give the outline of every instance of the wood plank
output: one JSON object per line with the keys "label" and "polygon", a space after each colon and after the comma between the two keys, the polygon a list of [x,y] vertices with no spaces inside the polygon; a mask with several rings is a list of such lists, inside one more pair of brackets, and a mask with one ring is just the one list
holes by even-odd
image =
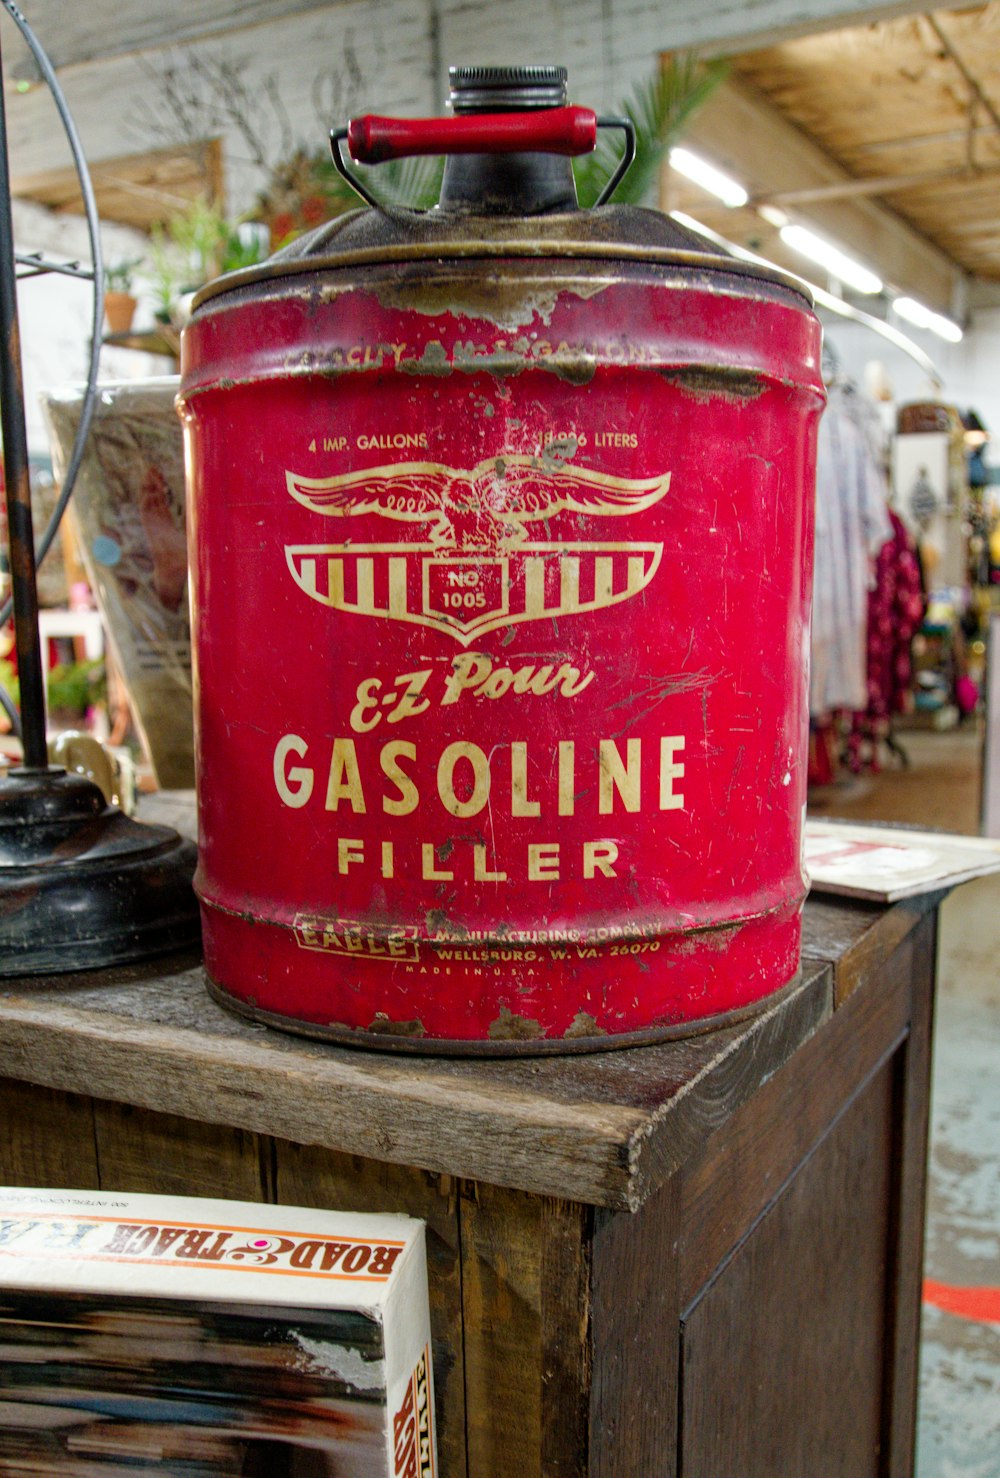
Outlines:
{"label": "wood plank", "polygon": [[7,1078],[0,1080],[0,1119],[4,1128],[0,1138],[0,1185],[73,1189],[100,1189],[92,1103],[89,1097],[56,1091]]}
{"label": "wood plank", "polygon": [[597,1210],[593,1237],[590,1347],[592,1374],[589,1426],[590,1478],[676,1478],[679,1353],[678,1264],[676,1249],[680,1231],[679,1181],[668,1181],[633,1215]]}
{"label": "wood plank", "polygon": [[91,1089],[100,1097],[175,1114],[195,1113],[207,1121],[447,1173],[466,1175],[543,1191],[555,1186],[578,1198],[617,1201],[628,1197],[631,1178],[626,1146],[647,1115],[637,1105],[590,1102],[582,1094],[547,1092],[542,1069],[536,1092],[531,1064],[509,1072],[510,1064],[405,1059],[334,1048],[249,1026],[215,1007],[204,991],[199,971],[182,971],[176,976],[146,981],[150,1020],[65,1003],[67,996],[46,992],[0,1000],[0,1070],[76,1091]]}
{"label": "wood plank", "polygon": [[797,987],[740,1025],[653,1047],[588,1055],[506,1061],[404,1057],[332,1047],[258,1027],[222,1010],[208,997],[200,969],[185,956],[107,971],[15,983],[0,995],[0,1070],[57,1088],[256,1132],[592,1203],[635,1208],[705,1131],[719,1123],[812,1034],[829,1011],[830,993],[824,966],[808,970]]}
{"label": "wood plank", "polygon": [[[843,998],[914,927],[909,905],[888,910],[842,903],[808,904],[803,945],[808,962],[798,983],[743,1023],[660,1045],[604,1053],[504,1061],[392,1055],[335,1047],[254,1025],[221,1008],[209,997],[196,955],[179,955],[109,970],[7,983],[0,991],[0,1071],[49,1087],[297,1142],[599,1205],[636,1209],[675,1168],[793,1055],[827,1017],[833,1004],[827,964],[837,965]],[[186,796],[179,812],[169,818],[181,824],[193,805]]]}
{"label": "wood plank", "polygon": [[173,827],[179,834],[197,842],[198,836],[196,794],[194,789],[176,790],[158,791],[140,797],[137,813],[138,819],[146,822]]}
{"label": "wood plank", "polygon": [[419,1217],[427,1222],[427,1253],[438,1447],[441,1473],[461,1478],[466,1474],[465,1402],[460,1247],[457,1183],[449,1177],[338,1153],[321,1147],[297,1145],[281,1140],[275,1142],[276,1198],[280,1203],[344,1211],[399,1213]]}
{"label": "wood plank", "polygon": [[[194,200],[207,198],[216,204],[222,200],[223,171],[220,145],[216,140],[135,154],[97,164],[90,170],[98,216],[102,222],[115,221],[145,231],[186,209]],[[17,198],[30,200],[49,209],[81,215],[85,212],[76,168],[66,167],[18,177]]]}
{"label": "wood plank", "polygon": [[802,952],[804,960],[828,962],[834,973],[834,1008],[839,1009],[858,987],[916,926],[929,909],[937,906],[941,894],[906,901],[889,910],[878,905],[854,901],[850,903],[821,895],[811,896],[804,916]]}
{"label": "wood plank", "polygon": [[913,938],[904,941],[875,982],[852,996],[818,1035],[805,1044],[785,1070],[779,1070],[721,1132],[709,1137],[684,1168],[682,1202],[683,1237],[678,1250],[681,1303],[692,1300],[730,1251],[742,1230],[759,1218],[829,1127],[830,1123],[898,1051],[908,1031],[910,1016],[910,976],[913,965]]}
{"label": "wood plank", "polygon": [[888,1278],[889,1290],[886,1339],[887,1352],[884,1409],[886,1415],[883,1442],[886,1478],[910,1478],[914,1470],[921,1297],[927,1180],[926,1170],[930,1107],[930,1083],[938,918],[936,913],[923,920],[913,942],[911,973],[911,1019],[909,1036],[895,1063],[895,1140],[893,1148],[894,1185]]}
{"label": "wood plank", "polygon": [[590,1214],[585,1207],[552,1197],[537,1197],[480,1184],[464,1186],[461,1207],[462,1288],[465,1334],[468,1466],[477,1478],[582,1478],[587,1472],[585,1415],[588,1383],[587,1323],[589,1268],[584,1239]]}
{"label": "wood plank", "polygon": [[179,1115],[152,1113],[130,1105],[94,1100],[94,1121],[101,1189],[114,1191],[226,1198],[253,1202],[274,1201],[270,1142],[243,1130],[199,1122]]}
{"label": "wood plank", "polygon": [[875,1478],[884,1471],[880,1459],[884,1319],[891,1169],[892,1071],[885,1065],[855,1101],[684,1316],[681,1401],[683,1478],[718,1478],[721,1474],[758,1475],[850,1474],[850,1478]]}
{"label": "wood plank", "polygon": [[723,1132],[736,1113],[810,1040],[832,1013],[832,977],[826,966],[804,970],[802,983],[790,995],[743,1026],[675,1045],[683,1050],[684,1072],[678,1075],[672,1092],[664,1082],[661,1102],[638,1132],[633,1134],[629,1149],[632,1172],[630,1208],[635,1209],[713,1134]]}

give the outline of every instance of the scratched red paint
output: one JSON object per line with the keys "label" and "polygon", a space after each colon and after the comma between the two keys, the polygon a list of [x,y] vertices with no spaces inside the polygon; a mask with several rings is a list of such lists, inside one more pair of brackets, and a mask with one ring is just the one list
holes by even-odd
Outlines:
{"label": "scratched red paint", "polygon": [[[199,874],[207,970],[222,991],[255,1013],[372,1043],[521,1050],[661,1031],[755,1005],[791,979],[799,960],[807,712],[806,649],[810,581],[815,429],[822,403],[818,323],[794,290],[675,260],[656,264],[423,262],[398,302],[394,264],[310,267],[202,302],[184,336],[181,404],[188,448],[201,841]],[[513,334],[459,301],[487,270],[521,327]]]}

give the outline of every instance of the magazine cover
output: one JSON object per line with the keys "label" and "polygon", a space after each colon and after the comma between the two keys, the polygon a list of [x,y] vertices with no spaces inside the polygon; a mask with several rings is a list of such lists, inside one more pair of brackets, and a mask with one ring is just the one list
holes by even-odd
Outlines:
{"label": "magazine cover", "polygon": [[190,1198],[0,1188],[0,1473],[105,1478],[128,1475],[257,1475],[274,1478],[437,1478],[423,1223],[406,1217],[351,1214]]}

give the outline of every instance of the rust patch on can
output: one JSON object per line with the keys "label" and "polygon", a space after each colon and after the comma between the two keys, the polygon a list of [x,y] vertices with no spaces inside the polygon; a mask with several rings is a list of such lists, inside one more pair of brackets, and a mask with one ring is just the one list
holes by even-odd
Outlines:
{"label": "rust patch on can", "polygon": [[423,276],[403,281],[396,280],[373,288],[381,306],[390,309],[411,310],[433,318],[446,313],[482,320],[507,330],[523,327],[539,319],[548,326],[561,296],[566,292],[583,301],[592,298],[612,285],[612,280],[532,283],[522,277],[485,273],[479,277],[465,275],[460,278],[428,280]]}
{"label": "rust patch on can", "polygon": [[536,362],[560,379],[575,386],[587,385],[594,377],[597,367],[597,359],[592,354],[581,353],[565,356],[556,353]]}
{"label": "rust patch on can", "polygon": [[412,375],[421,375],[425,374],[443,376],[451,375],[454,367],[449,361],[443,345],[437,340],[432,340],[426,344],[423,354],[418,358],[405,358],[400,360],[398,368],[401,373]]}
{"label": "rust patch on can", "polygon": [[419,1039],[425,1036],[425,1028],[420,1018],[409,1020],[395,1021],[390,1019],[385,1013],[377,1013],[366,1030],[376,1035],[393,1036],[411,1039]]}
{"label": "rust patch on can", "polygon": [[663,378],[677,385],[680,389],[698,400],[723,399],[731,403],[748,402],[758,399],[770,387],[761,375],[746,370],[724,366],[707,368],[687,366],[679,369],[664,369],[660,371]]}
{"label": "rust patch on can", "polygon": [[531,1040],[544,1037],[544,1031],[539,1021],[512,1013],[507,1007],[501,1006],[499,1016],[489,1025],[488,1036],[491,1041]]}
{"label": "rust patch on can", "polygon": [[[498,379],[514,378],[527,370],[541,370],[574,385],[585,385],[593,379],[598,363],[596,356],[581,349],[567,347],[543,354],[539,353],[529,339],[522,337],[502,347],[491,347],[487,344],[468,341],[457,343],[450,357],[440,341],[434,339],[425,345],[423,355],[400,358],[396,367],[400,373],[412,376],[430,375],[449,376],[454,373],[471,374],[487,373]],[[353,366],[355,370],[377,366]]]}
{"label": "rust patch on can", "polygon": [[608,1035],[607,1031],[599,1026],[594,1016],[581,1010],[576,1015],[564,1035],[567,1040],[582,1038],[602,1037]]}
{"label": "rust patch on can", "polygon": [[467,927],[456,921],[450,920],[446,912],[442,909],[430,909],[425,917],[428,938],[432,942],[435,935],[446,933],[450,936],[461,937],[468,933]]}

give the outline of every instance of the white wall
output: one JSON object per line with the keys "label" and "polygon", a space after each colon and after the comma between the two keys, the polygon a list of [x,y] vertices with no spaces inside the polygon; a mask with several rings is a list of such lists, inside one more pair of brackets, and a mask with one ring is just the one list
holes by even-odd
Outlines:
{"label": "white wall", "polygon": [[[436,96],[433,47],[426,0],[349,0],[325,10],[311,10],[263,25],[250,25],[198,41],[198,57],[209,65],[220,62],[234,66],[249,98],[247,109],[277,163],[282,121],[265,94],[265,85],[273,82],[294,140],[313,148],[323,147],[328,128],[341,119],[325,112],[347,113],[357,107],[414,114],[428,110]],[[60,72],[60,82],[90,164],[191,139],[163,94],[162,75],[170,66],[179,72],[182,88],[197,92],[199,84],[185,71],[189,51],[168,45],[145,52],[105,56]],[[40,86],[21,96],[8,90],[8,127],[13,180],[71,164],[71,157],[47,88]],[[223,137],[226,174],[234,211],[248,206],[260,182],[241,131],[224,121],[198,135]],[[18,38],[5,45],[5,64],[17,67]],[[346,59],[361,72],[363,97],[357,94]],[[317,112],[316,98],[319,81],[323,108]]]}
{"label": "white wall", "polygon": [[[92,318],[92,283],[51,274],[22,281],[17,292],[29,453],[43,455],[50,449],[41,407],[41,395],[46,389],[84,381],[88,365]],[[55,214],[23,202],[13,202],[15,240],[19,252],[42,251],[53,260],[78,261],[89,267],[89,241],[85,222],[79,217]],[[101,352],[101,376],[105,379],[135,379],[170,371],[170,361],[107,346]],[[141,234],[122,227],[109,225],[102,227],[102,250],[107,260],[141,256],[148,245]]]}
{"label": "white wall", "polygon": [[[1000,308],[974,312],[971,326],[960,344],[952,345],[929,333],[898,324],[932,359],[942,379],[942,397],[963,412],[974,408],[994,438],[993,448],[987,459],[995,465],[1000,464]],[[875,359],[885,365],[897,405],[934,394],[926,371],[906,354],[870,330],[845,320],[832,323],[826,330],[843,368],[857,383],[862,385],[866,363]]]}

